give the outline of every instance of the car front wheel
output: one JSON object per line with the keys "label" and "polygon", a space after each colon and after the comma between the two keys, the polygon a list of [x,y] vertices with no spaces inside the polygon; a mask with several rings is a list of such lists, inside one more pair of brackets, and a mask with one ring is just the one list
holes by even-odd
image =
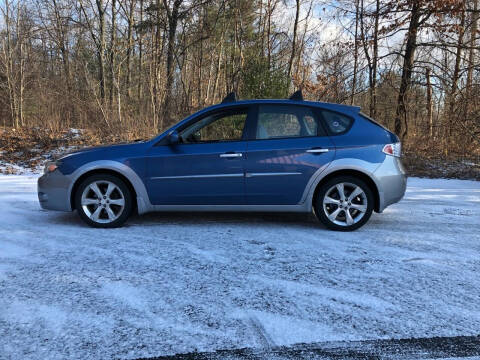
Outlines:
{"label": "car front wheel", "polygon": [[123,225],[130,215],[132,211],[132,197],[129,189],[125,182],[115,176],[107,174],[97,174],[88,177],[81,183],[76,192],[75,197],[75,207],[80,217],[90,226],[102,228],[113,228]]}
{"label": "car front wheel", "polygon": [[339,176],[333,178],[321,185],[317,193],[315,207],[315,211],[318,218],[327,228],[339,231],[351,231],[357,229],[366,223],[372,214],[374,197],[371,189],[365,182],[352,176]]}

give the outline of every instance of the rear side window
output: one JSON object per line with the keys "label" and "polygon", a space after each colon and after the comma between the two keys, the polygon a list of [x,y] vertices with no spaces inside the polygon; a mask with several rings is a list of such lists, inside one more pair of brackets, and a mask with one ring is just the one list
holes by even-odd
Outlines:
{"label": "rear side window", "polygon": [[258,113],[258,119],[256,131],[256,139],[267,139],[305,137],[318,136],[318,123],[313,113],[309,108],[296,106],[260,105]]}
{"label": "rear side window", "polygon": [[353,119],[347,116],[334,112],[326,110],[321,110],[322,115],[326,125],[330,134],[335,135],[339,135],[344,133],[349,130],[353,123]]}

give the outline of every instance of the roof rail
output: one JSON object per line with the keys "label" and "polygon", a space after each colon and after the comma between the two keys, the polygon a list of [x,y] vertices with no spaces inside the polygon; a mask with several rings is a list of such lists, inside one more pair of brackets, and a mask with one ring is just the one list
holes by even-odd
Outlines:
{"label": "roof rail", "polygon": [[289,100],[298,101],[304,101],[302,91],[301,89],[293,93],[289,98]]}
{"label": "roof rail", "polygon": [[230,92],[222,101],[221,103],[223,104],[224,103],[235,102],[237,101],[237,97],[235,92]]}

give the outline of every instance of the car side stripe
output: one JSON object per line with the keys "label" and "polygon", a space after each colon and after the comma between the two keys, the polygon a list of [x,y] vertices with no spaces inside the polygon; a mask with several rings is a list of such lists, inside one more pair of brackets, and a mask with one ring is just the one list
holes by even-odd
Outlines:
{"label": "car side stripe", "polygon": [[224,178],[235,177],[251,177],[274,176],[284,176],[299,175],[303,174],[299,172],[273,172],[269,173],[265,172],[266,173],[245,173],[245,175],[241,173],[225,174],[218,174],[196,175],[175,176],[153,177],[149,178],[153,180],[171,179],[175,179],[208,178],[219,178],[226,177]]}
{"label": "car side stripe", "polygon": [[194,178],[192,179],[199,178],[221,178],[238,177],[242,177],[245,175],[242,173],[233,173],[231,174],[217,174],[197,175],[176,176],[151,177],[150,179],[154,180],[175,179],[189,179]]}
{"label": "car side stripe", "polygon": [[252,177],[271,176],[283,176],[298,175],[302,175],[302,173],[298,172],[273,172],[269,173],[265,172],[266,173],[246,173],[246,177]]}

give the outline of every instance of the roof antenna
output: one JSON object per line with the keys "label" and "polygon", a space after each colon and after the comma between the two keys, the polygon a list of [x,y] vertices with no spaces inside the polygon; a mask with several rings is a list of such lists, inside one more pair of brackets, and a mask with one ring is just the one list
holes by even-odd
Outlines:
{"label": "roof antenna", "polygon": [[237,101],[237,97],[235,92],[230,92],[223,100],[221,103],[223,104],[224,103],[236,102]]}
{"label": "roof antenna", "polygon": [[304,99],[303,100],[302,89],[298,90],[291,95],[289,99],[295,101],[303,101]]}

